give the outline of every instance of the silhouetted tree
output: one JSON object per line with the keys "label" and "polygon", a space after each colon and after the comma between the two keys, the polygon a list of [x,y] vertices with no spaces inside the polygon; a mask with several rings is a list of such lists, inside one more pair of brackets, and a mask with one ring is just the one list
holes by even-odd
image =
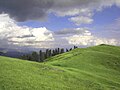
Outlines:
{"label": "silhouetted tree", "polygon": [[62,48],[60,53],[64,53],[64,48]]}
{"label": "silhouetted tree", "polygon": [[58,53],[58,49],[55,49],[55,55],[59,54]]}
{"label": "silhouetted tree", "polygon": [[42,53],[43,53],[41,49],[39,52],[39,62],[43,62]]}
{"label": "silhouetted tree", "polygon": [[49,57],[53,56],[52,55],[52,53],[50,49],[49,51]]}
{"label": "silhouetted tree", "polygon": [[66,53],[67,52],[70,50],[66,49]]}
{"label": "silhouetted tree", "polygon": [[74,46],[74,49],[79,48],[76,46]]}
{"label": "silhouetted tree", "polygon": [[72,49],[71,47],[69,51],[73,50]]}
{"label": "silhouetted tree", "polygon": [[48,58],[49,56],[49,49],[46,49],[45,56],[45,58]]}
{"label": "silhouetted tree", "polygon": [[60,54],[60,48],[57,49],[57,54]]}
{"label": "silhouetted tree", "polygon": [[52,56],[55,56],[55,50],[52,50]]}

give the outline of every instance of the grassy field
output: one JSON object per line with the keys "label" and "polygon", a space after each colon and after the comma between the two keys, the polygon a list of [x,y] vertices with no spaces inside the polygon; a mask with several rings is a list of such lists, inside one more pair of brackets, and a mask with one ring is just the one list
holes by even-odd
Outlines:
{"label": "grassy field", "polygon": [[120,90],[120,47],[114,46],[104,45],[100,45],[102,46],[88,47],[90,48],[75,49],[69,52],[55,56],[51,58],[49,58],[47,62],[41,63],[27,61],[16,59],[4,57],[0,56],[0,90]]}

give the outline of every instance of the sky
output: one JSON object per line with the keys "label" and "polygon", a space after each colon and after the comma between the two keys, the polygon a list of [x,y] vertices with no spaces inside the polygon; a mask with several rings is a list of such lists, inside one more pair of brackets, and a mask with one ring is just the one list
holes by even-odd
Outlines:
{"label": "sky", "polygon": [[119,46],[120,44],[120,0],[9,0],[11,1],[5,0],[0,0],[0,48],[11,48],[20,47],[41,48],[53,48],[62,47],[66,48],[71,47],[75,45],[81,47],[85,47],[98,45],[103,44],[115,45]]}

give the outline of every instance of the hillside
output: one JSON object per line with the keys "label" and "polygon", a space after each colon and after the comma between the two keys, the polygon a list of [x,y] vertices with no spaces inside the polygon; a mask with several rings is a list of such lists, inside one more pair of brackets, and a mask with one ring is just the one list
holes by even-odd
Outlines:
{"label": "hillside", "polygon": [[62,54],[58,55],[48,59],[48,61],[44,63],[40,63],[27,61],[10,58],[0,56],[0,90],[120,90],[120,47],[114,46],[104,45],[92,47],[87,48],[75,49],[69,52]]}

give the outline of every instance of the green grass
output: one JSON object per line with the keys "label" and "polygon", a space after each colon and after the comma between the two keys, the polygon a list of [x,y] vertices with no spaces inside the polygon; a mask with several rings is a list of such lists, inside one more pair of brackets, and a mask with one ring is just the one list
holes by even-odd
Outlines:
{"label": "green grass", "polygon": [[10,58],[4,57],[0,57],[0,90],[120,90],[120,47],[115,46],[103,45],[102,46],[98,46],[86,48],[72,50],[72,51],[49,58],[47,62],[43,63],[32,62],[21,60]]}

